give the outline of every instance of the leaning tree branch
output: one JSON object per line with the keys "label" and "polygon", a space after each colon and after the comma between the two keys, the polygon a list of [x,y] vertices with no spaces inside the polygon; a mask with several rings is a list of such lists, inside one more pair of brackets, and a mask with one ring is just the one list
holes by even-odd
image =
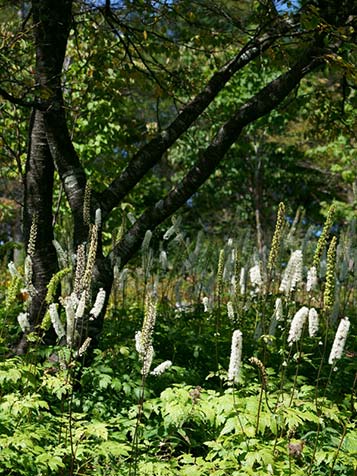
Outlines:
{"label": "leaning tree branch", "polygon": [[182,181],[178,184],[161,200],[153,207],[144,212],[115,247],[114,252],[119,257],[121,266],[124,266],[140,247],[145,234],[146,230],[155,228],[173,213],[186,203],[186,202],[210,176],[233,144],[238,138],[243,128],[263,116],[269,113],[279,105],[300,82],[303,77],[318,66],[322,64],[323,58],[320,51],[315,48],[311,48],[303,56],[291,69],[274,80],[262,89],[238,110],[220,129],[212,142],[206,149],[202,151],[194,167],[190,169]]}
{"label": "leaning tree branch", "polygon": [[185,106],[171,124],[163,131],[158,134],[135,154],[124,171],[106,188],[98,198],[102,208],[103,220],[111,212],[153,166],[160,160],[162,156],[193,123],[205,110],[232,77],[236,73],[270,47],[285,32],[292,26],[284,24],[279,24],[280,31],[276,34],[266,33],[259,37],[252,40],[246,44],[238,54],[211,77],[207,84],[199,94]]}
{"label": "leaning tree branch", "polygon": [[16,97],[9,93],[7,91],[0,87],[0,96],[4,98],[6,100],[15,105],[28,108],[32,108],[36,109],[43,110],[47,107],[44,103],[40,104],[39,102],[35,101],[29,101],[22,98]]}

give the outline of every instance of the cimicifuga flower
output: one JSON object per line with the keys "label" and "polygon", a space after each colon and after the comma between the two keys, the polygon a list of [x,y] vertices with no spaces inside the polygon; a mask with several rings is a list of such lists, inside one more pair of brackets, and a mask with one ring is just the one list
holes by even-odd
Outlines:
{"label": "cimicifuga flower", "polygon": [[144,348],[142,342],[142,335],[141,331],[137,331],[135,334],[135,346],[136,350],[138,353],[140,355],[144,353]]}
{"label": "cimicifuga flower", "polygon": [[229,366],[228,373],[228,380],[233,383],[237,381],[239,376],[241,364],[242,350],[242,332],[239,330],[235,330],[232,335],[231,350]]}
{"label": "cimicifuga flower", "polygon": [[316,336],[318,332],[319,326],[319,319],[318,314],[315,308],[311,308],[309,309],[308,320],[309,336],[312,337]]}
{"label": "cimicifuga flower", "polygon": [[222,296],[223,286],[223,281],[224,261],[224,257],[225,257],[224,253],[224,249],[221,249],[219,255],[217,270],[216,283],[216,296],[218,299]]}
{"label": "cimicifuga flower", "polygon": [[230,300],[228,303],[227,301],[227,310],[228,318],[232,321],[234,321],[234,316],[235,318],[233,304]]}
{"label": "cimicifuga flower", "polygon": [[40,325],[40,329],[45,330],[43,331],[47,331],[50,329],[52,322],[51,324],[51,319],[49,311],[47,310],[44,316]]}
{"label": "cimicifuga flower", "polygon": [[175,225],[172,225],[165,233],[163,236],[164,241],[165,240],[169,240],[173,234],[174,234],[176,229]]}
{"label": "cimicifuga flower", "polygon": [[28,255],[25,257],[24,266],[24,279],[26,287],[29,288],[32,286],[32,280],[33,272],[32,259],[30,255]]}
{"label": "cimicifuga flower", "polygon": [[231,279],[232,290],[233,296],[236,296],[238,292],[239,274],[239,258],[238,254],[237,249],[234,248],[232,251],[233,267],[233,273]]}
{"label": "cimicifuga flower", "polygon": [[328,251],[327,256],[327,261],[326,278],[323,299],[324,310],[330,310],[334,302],[335,278],[336,255],[337,241],[336,235],[334,236],[331,241]]}
{"label": "cimicifuga flower", "polygon": [[85,352],[86,352],[90,345],[92,339],[89,337],[87,337],[80,348],[79,349],[77,354],[79,357],[83,356]]}
{"label": "cimicifuga flower", "polygon": [[209,310],[209,298],[205,296],[205,297],[202,298],[202,303],[204,307],[204,312],[208,312]]}
{"label": "cimicifuga flower", "polygon": [[151,230],[147,230],[144,237],[141,248],[142,248],[143,251],[147,250],[149,247],[152,236],[152,232]]}
{"label": "cimicifuga flower", "polygon": [[263,283],[259,264],[255,265],[249,269],[249,276],[252,286],[256,289],[254,290],[259,291]]}
{"label": "cimicifuga flower", "polygon": [[267,267],[270,272],[275,266],[277,258],[279,253],[280,245],[282,237],[282,232],[284,223],[285,211],[285,206],[283,202],[279,203],[279,204],[275,229],[273,236]]}
{"label": "cimicifuga flower", "polygon": [[58,261],[61,268],[67,268],[68,266],[68,258],[66,253],[63,249],[59,242],[57,240],[53,240],[52,242],[57,254]]}
{"label": "cimicifuga flower", "polygon": [[66,339],[68,346],[72,347],[74,338],[75,330],[75,316],[76,308],[78,304],[78,299],[75,294],[76,293],[71,293],[71,295],[65,298],[62,303],[64,307],[66,315]]}
{"label": "cimicifuga flower", "polygon": [[9,285],[8,286],[6,296],[5,306],[6,310],[10,309],[12,305],[16,302],[17,298],[17,296],[21,288],[22,282],[22,280],[20,276],[15,275],[11,280]]}
{"label": "cimicifuga flower", "polygon": [[64,277],[71,272],[71,268],[65,268],[55,273],[57,274],[53,275],[50,281],[47,286],[47,292],[45,300],[47,304],[51,303],[55,300],[56,296],[57,289],[60,283],[63,278]]}
{"label": "cimicifuga flower", "polygon": [[281,298],[277,298],[275,302],[275,307],[274,316],[277,321],[282,320],[283,318],[283,307],[282,300]]}
{"label": "cimicifuga flower", "polygon": [[149,373],[154,353],[154,350],[152,344],[152,336],[156,320],[156,302],[152,300],[151,296],[147,295],[145,303],[144,315],[144,319],[143,323],[142,330],[135,334],[136,350],[138,351],[140,359],[142,362],[142,368],[141,373],[145,378]]}
{"label": "cimicifuga flower", "polygon": [[240,271],[239,285],[240,287],[240,294],[243,295],[245,294],[246,286],[246,284],[245,267],[242,267]]}
{"label": "cimicifuga flower", "polygon": [[92,319],[94,319],[98,317],[103,308],[105,301],[106,295],[106,291],[102,288],[100,288],[97,294],[95,302],[91,310],[90,311],[90,315]]}
{"label": "cimicifuga flower", "polygon": [[166,370],[172,366],[172,362],[170,360],[166,360],[153,369],[150,373],[151,375],[155,376],[159,376],[163,374]]}
{"label": "cimicifuga flower", "polygon": [[165,250],[162,250],[160,253],[159,261],[163,271],[166,271],[168,267],[168,263],[167,254]]}
{"label": "cimicifuga flower", "polygon": [[279,290],[282,292],[288,293],[294,291],[299,283],[302,281],[303,267],[303,256],[301,250],[295,250],[291,255],[288,263],[283,275]]}
{"label": "cimicifuga flower", "polygon": [[258,368],[261,378],[262,385],[265,390],[267,386],[267,379],[268,381],[266,369],[264,365],[259,359],[255,357],[252,357],[248,359],[250,363]]}
{"label": "cimicifuga flower", "polygon": [[237,293],[237,277],[234,273],[231,278],[231,292],[232,296],[235,296]]}
{"label": "cimicifuga flower", "polygon": [[92,278],[93,272],[93,268],[95,263],[98,241],[98,228],[95,224],[91,226],[90,239],[89,248],[84,275],[82,281],[81,285],[82,289],[89,291],[90,285]]}
{"label": "cimicifuga flower", "polygon": [[308,270],[307,277],[306,288],[307,292],[310,292],[315,290],[317,286],[318,282],[317,270],[315,266],[313,266]]}
{"label": "cimicifuga flower", "polygon": [[347,316],[340,321],[334,340],[329,357],[328,362],[330,365],[334,365],[335,362],[342,357],[350,325],[350,322]]}
{"label": "cimicifuga flower", "polygon": [[141,373],[145,378],[149,374],[152,362],[154,355],[154,350],[152,345],[148,346],[143,357],[143,362],[141,372]]}
{"label": "cimicifuga flower", "polygon": [[156,299],[158,295],[159,283],[159,277],[160,276],[156,275],[153,283],[152,284],[152,294]]}
{"label": "cimicifuga flower", "polygon": [[154,255],[153,254],[153,249],[149,246],[142,254],[142,268],[144,272],[145,279],[148,280],[151,274],[151,270],[152,268]]}
{"label": "cimicifuga flower", "polygon": [[83,316],[85,311],[87,300],[88,294],[86,290],[83,290],[81,294],[76,310],[75,317],[75,319],[81,319]]}
{"label": "cimicifuga flower", "polygon": [[169,240],[174,233],[177,232],[178,232],[180,224],[181,224],[182,218],[180,215],[178,218],[172,217],[172,226],[167,230],[163,236],[164,241],[165,240]]}
{"label": "cimicifuga flower", "polygon": [[152,336],[156,320],[156,302],[152,300],[151,296],[147,296],[146,299],[145,305],[144,318],[141,335],[142,340],[144,349],[149,345],[151,345],[152,340]]}
{"label": "cimicifuga flower", "polygon": [[315,252],[313,260],[313,264],[316,268],[317,269],[318,268],[323,249],[324,249],[327,243],[329,232],[332,226],[335,212],[335,207],[332,205],[329,210],[326,219],[323,229],[318,241]]}
{"label": "cimicifuga flower", "polygon": [[15,277],[16,276],[20,278],[21,277],[19,272],[18,272],[14,263],[12,262],[14,261],[10,261],[8,264],[8,269],[11,275],[11,277]]}
{"label": "cimicifuga flower", "polygon": [[33,257],[35,253],[36,243],[37,234],[38,228],[38,214],[39,213],[35,212],[32,217],[32,221],[30,229],[29,238],[27,248],[27,255],[31,257]]}
{"label": "cimicifuga flower", "polygon": [[288,338],[288,343],[290,346],[295,342],[299,341],[301,337],[302,333],[303,327],[307,319],[309,313],[309,309],[305,306],[303,307],[297,311],[292,320],[290,327]]}
{"label": "cimicifuga flower", "polygon": [[136,218],[134,214],[132,212],[128,212],[127,215],[127,217],[131,225],[132,225],[136,222]]}
{"label": "cimicifuga flower", "polygon": [[89,182],[87,182],[85,188],[83,206],[83,221],[88,227],[90,223],[91,196],[91,192],[92,192],[91,186]]}
{"label": "cimicifuga flower", "polygon": [[58,337],[60,339],[65,336],[65,331],[62,323],[58,314],[57,307],[57,305],[53,303],[54,304],[50,304],[49,308],[49,312],[52,324],[56,334]]}
{"label": "cimicifuga flower", "polygon": [[129,270],[126,268],[122,270],[122,271],[118,276],[117,280],[118,286],[119,289],[122,290],[124,289],[129,275]]}
{"label": "cimicifuga flower", "polygon": [[100,228],[102,223],[102,217],[101,210],[99,207],[97,210],[96,208],[95,217],[95,224],[96,224],[98,228]]}
{"label": "cimicifuga flower", "polygon": [[28,320],[28,313],[26,312],[21,312],[17,317],[18,322],[22,332],[27,333],[25,332],[30,331],[31,327],[31,326]]}
{"label": "cimicifuga flower", "polygon": [[85,252],[85,243],[81,244],[77,247],[76,260],[76,266],[74,284],[74,291],[78,298],[79,297],[82,290],[83,283],[82,281],[84,276],[86,263],[85,264],[86,259]]}

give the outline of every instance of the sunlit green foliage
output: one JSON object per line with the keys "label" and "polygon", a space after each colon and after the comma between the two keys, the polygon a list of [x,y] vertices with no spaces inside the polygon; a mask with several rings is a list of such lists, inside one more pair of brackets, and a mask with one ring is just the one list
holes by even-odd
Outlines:
{"label": "sunlit green foliage", "polygon": [[[325,286],[326,258],[323,252],[318,268],[318,288],[308,293],[305,288],[306,272],[311,266],[318,238],[299,221],[291,228],[285,223],[273,281],[258,288],[250,283],[248,270],[255,262],[254,243],[239,235],[224,243],[215,244],[199,236],[197,241],[187,239],[178,220],[169,238],[157,249],[149,246],[142,250],[143,261],[125,270],[117,277],[99,348],[94,349],[90,365],[84,365],[89,353],[78,359],[65,347],[41,347],[37,339],[26,356],[1,359],[0,372],[1,474],[34,475],[178,475],[275,474],[281,476],[311,474],[352,476],[356,470],[355,386],[356,382],[356,300],[355,275],[356,234],[353,222],[339,237],[335,275],[336,287],[332,310],[322,310],[322,294]],[[153,367],[166,359],[172,360],[173,365],[161,376],[147,375],[144,388],[139,356],[135,349],[134,335],[142,326],[144,296],[154,290],[159,300],[158,314],[153,334],[154,358]],[[316,336],[309,336],[306,323],[300,340],[288,346],[287,337],[293,316],[302,305],[315,306],[319,315],[319,328]],[[288,294],[279,292],[281,270],[292,249],[303,249],[303,280]],[[235,328],[243,332],[243,363],[239,383],[233,387],[227,383],[231,334]],[[333,367],[327,362],[338,321],[346,314],[352,323],[343,355]],[[16,314],[5,310],[2,304],[1,327],[3,356],[8,342],[17,331]],[[236,271],[231,250],[238,250],[238,269],[247,268],[245,287],[232,288],[232,278]],[[248,359],[253,356],[259,358],[266,371],[264,386],[257,367]],[[283,303],[283,316],[274,322],[275,301],[279,296]],[[216,277],[219,255],[223,269],[218,300]],[[235,313],[233,320],[227,315],[226,302],[232,301]],[[159,259],[164,247],[167,253],[167,263]],[[208,297],[207,312],[201,302],[204,296]]]}

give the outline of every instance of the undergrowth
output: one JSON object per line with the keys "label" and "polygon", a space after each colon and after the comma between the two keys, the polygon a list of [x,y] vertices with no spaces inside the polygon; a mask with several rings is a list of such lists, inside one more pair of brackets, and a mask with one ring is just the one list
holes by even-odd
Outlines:
{"label": "undergrowth", "polygon": [[[91,365],[85,365],[86,352],[76,356],[71,346],[45,347],[35,335],[27,355],[12,356],[11,347],[22,334],[16,318],[22,310],[19,294],[10,307],[4,297],[0,309],[1,342],[0,383],[0,475],[88,475],[119,476],[210,475],[327,475],[357,476],[356,382],[357,378],[356,315],[357,237],[354,223],[339,232],[337,243],[333,238],[331,217],[318,239],[317,230],[296,222],[290,227],[280,216],[270,250],[262,256],[257,253],[249,234],[230,238],[222,245],[205,239],[202,233],[191,242],[175,222],[158,247],[152,248],[148,239],[135,266],[120,271],[113,261],[116,277],[99,347],[93,350]],[[165,373],[154,374],[152,368],[167,361]],[[242,343],[232,343],[232,333],[241,332]],[[62,285],[63,292],[71,293],[67,274]],[[345,337],[341,337],[340,322],[349,324]],[[149,335],[145,333],[145,319],[152,319]],[[153,353],[149,363],[147,354],[152,347]],[[314,265],[317,279],[311,278]],[[64,327],[66,316],[60,315]]]}

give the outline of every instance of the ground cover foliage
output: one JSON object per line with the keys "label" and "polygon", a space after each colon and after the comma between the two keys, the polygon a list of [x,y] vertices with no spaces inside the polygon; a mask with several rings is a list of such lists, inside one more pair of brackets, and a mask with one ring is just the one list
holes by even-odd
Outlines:
{"label": "ground cover foliage", "polygon": [[[357,255],[355,222],[338,229],[333,223],[333,208],[329,214],[324,228],[306,227],[300,213],[290,225],[281,204],[271,248],[259,257],[251,233],[240,231],[221,243],[201,233],[194,239],[186,236],[177,218],[157,246],[147,235],[136,263],[116,275],[100,345],[74,350],[70,345],[44,346],[45,330],[53,327],[47,315],[42,334],[28,334],[31,345],[26,356],[12,356],[11,349],[26,325],[24,318],[16,319],[26,307],[23,270],[2,271],[1,330],[0,475],[249,475],[355,475],[357,470],[356,385],[356,285]],[[63,299],[71,293],[72,275],[65,271],[60,276]],[[58,317],[65,331],[69,323],[64,307]],[[239,329],[243,342],[230,341]],[[51,298],[53,303],[61,301],[56,293]],[[62,335],[57,324],[56,333]]]}

